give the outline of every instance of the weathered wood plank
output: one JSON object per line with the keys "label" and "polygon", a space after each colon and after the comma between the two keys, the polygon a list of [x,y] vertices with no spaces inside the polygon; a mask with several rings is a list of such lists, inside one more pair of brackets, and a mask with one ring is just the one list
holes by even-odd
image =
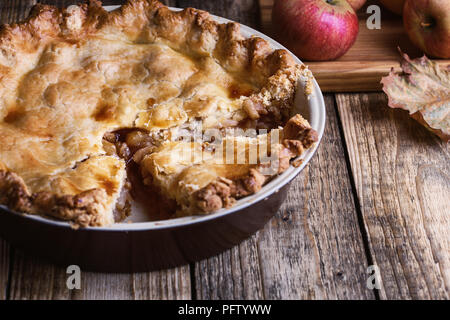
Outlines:
{"label": "weathered wood plank", "polygon": [[388,108],[385,94],[337,94],[338,108],[342,123],[359,200],[374,262],[380,269],[382,285],[379,296],[384,299],[448,299],[450,295],[450,216],[450,165],[449,146],[408,117],[407,112]]}
{"label": "weathered wood plank", "polygon": [[4,241],[0,239],[0,300],[5,300],[7,297],[8,291],[7,293],[8,286],[9,274],[10,252],[10,248],[8,244]]}
{"label": "weathered wood plank", "polygon": [[170,300],[191,299],[192,297],[191,289],[190,270],[190,266],[184,266],[178,268],[149,273],[145,273],[133,274],[133,285],[134,299],[145,300],[161,299]]}
{"label": "weathered wood plank", "polygon": [[321,146],[311,162],[293,182],[287,200],[275,217],[263,230],[246,242],[222,255],[196,264],[196,289],[197,299],[238,299],[255,298],[278,299],[375,299],[374,292],[366,288],[366,271],[368,263],[365,255],[363,242],[358,225],[358,221],[337,120],[333,96],[326,97],[328,123]]}
{"label": "weathered wood plank", "polygon": [[38,2],[35,0],[21,1],[23,0],[5,0],[0,3],[0,24],[17,22],[25,18],[28,14],[31,7]]}
{"label": "weathered wood plank", "polygon": [[69,290],[67,286],[68,275],[65,268],[48,263],[40,259],[27,256],[21,253],[17,253],[14,258],[10,288],[10,299],[33,300],[37,299],[54,300],[66,299],[83,300],[101,300],[106,299],[110,300],[139,299],[191,299],[190,270],[188,266],[157,272],[134,274],[110,274],[87,272],[81,271],[81,289]]}
{"label": "weathered wood plank", "polygon": [[40,299],[44,300],[49,299],[70,299],[71,293],[66,286],[66,274],[64,269],[50,264],[39,261],[39,259],[28,257],[19,252],[15,252],[11,274],[10,293],[10,299],[20,299],[33,300]]}
{"label": "weathered wood plank", "polygon": [[210,299],[214,300],[225,299],[264,299],[264,291],[260,266],[260,262],[257,250],[257,236],[253,237],[220,255],[201,261],[195,265],[196,295],[196,299]]}
{"label": "weathered wood plank", "polygon": [[182,8],[191,7],[208,11],[213,14],[221,16],[247,25],[256,28],[260,28],[260,15],[259,4],[257,0],[211,0],[207,1],[199,0],[177,0],[177,5]]}

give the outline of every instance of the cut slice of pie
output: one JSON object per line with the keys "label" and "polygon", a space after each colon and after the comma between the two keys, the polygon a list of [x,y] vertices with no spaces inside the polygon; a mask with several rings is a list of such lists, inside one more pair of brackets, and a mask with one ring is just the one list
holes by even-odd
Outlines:
{"label": "cut slice of pie", "polygon": [[235,200],[258,191],[264,183],[287,168],[290,160],[298,156],[317,140],[317,134],[299,114],[292,117],[293,102],[299,80],[308,95],[311,91],[311,72],[303,65],[296,64],[287,51],[272,49],[268,42],[257,37],[243,38],[237,23],[219,24],[206,12],[190,8],[175,13],[155,0],[131,0],[117,10],[107,13],[97,0],[64,9],[43,5],[35,6],[29,18],[20,24],[4,25],[0,33],[0,203],[15,211],[48,216],[69,221],[78,226],[105,226],[121,220],[129,214],[133,180],[127,167],[137,167],[138,176],[144,186],[175,203],[175,216],[209,213],[232,205]]}

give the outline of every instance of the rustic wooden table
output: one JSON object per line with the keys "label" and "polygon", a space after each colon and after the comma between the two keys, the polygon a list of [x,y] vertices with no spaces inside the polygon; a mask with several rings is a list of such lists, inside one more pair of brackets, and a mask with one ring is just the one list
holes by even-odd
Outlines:
{"label": "rustic wooden table", "polygon": [[[327,124],[322,144],[311,162],[293,183],[287,200],[275,217],[264,229],[238,246],[218,256],[194,264],[157,272],[134,274],[111,274],[83,273],[81,289],[69,291],[66,286],[67,273],[65,269],[25,255],[0,240],[0,299],[293,299],[448,299],[450,295],[450,167],[449,146],[408,117],[406,112],[388,108],[386,96],[381,93],[325,94],[327,113]],[[261,29],[260,4],[255,0],[170,0],[165,2],[173,6],[184,7],[193,6]],[[0,18],[2,23],[10,23],[24,18],[37,0],[1,0],[0,5]],[[367,287],[369,265],[379,266],[382,288],[373,291]],[[78,2],[70,0],[39,1],[65,6]],[[104,1],[104,4],[119,4],[123,1]]]}

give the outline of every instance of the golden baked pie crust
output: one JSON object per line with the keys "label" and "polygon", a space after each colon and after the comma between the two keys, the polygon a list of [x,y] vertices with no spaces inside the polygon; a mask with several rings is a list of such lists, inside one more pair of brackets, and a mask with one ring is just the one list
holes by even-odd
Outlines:
{"label": "golden baked pie crust", "polygon": [[126,181],[125,160],[114,154],[108,154],[103,139],[105,133],[124,128],[139,128],[161,137],[160,145],[139,159],[143,178],[148,178],[180,206],[179,214],[208,213],[231,205],[235,199],[257,192],[270,177],[259,172],[260,165],[229,166],[212,164],[206,161],[181,165],[179,160],[174,162],[175,169],[167,173],[168,160],[177,154],[171,148],[181,143],[166,137],[171,129],[190,126],[193,121],[200,121],[204,128],[263,127],[269,122],[272,129],[285,124],[279,145],[280,173],[288,167],[290,159],[299,155],[317,139],[316,134],[300,115],[289,118],[298,81],[304,81],[306,93],[311,90],[311,74],[304,65],[297,65],[286,50],[273,50],[267,41],[257,37],[243,38],[237,23],[219,24],[206,12],[190,8],[175,13],[155,0],[134,0],[111,12],[105,11],[97,0],[64,9],[43,5],[35,6],[29,18],[22,23],[3,26],[0,33],[0,203],[16,211],[52,216],[82,226],[100,226],[114,223],[113,213]]}

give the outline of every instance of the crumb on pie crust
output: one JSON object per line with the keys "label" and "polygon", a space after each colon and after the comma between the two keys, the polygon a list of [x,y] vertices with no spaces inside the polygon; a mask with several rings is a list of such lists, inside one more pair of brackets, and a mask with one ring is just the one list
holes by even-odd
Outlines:
{"label": "crumb on pie crust", "polygon": [[[238,23],[221,24],[213,20],[207,12],[190,8],[175,13],[155,0],[131,0],[113,12],[104,11],[99,1],[92,0],[82,5],[61,9],[46,5],[36,5],[27,20],[22,23],[2,26],[0,32],[0,203],[15,211],[48,216],[68,221],[77,226],[105,226],[121,220],[129,214],[127,163],[135,161],[144,184],[156,186],[161,193],[178,204],[176,215],[206,214],[231,205],[238,199],[257,192],[269,179],[287,169],[290,162],[317,141],[317,134],[300,114],[291,116],[297,83],[301,82],[306,95],[312,92],[311,72],[303,65],[297,64],[286,50],[273,50],[268,42],[258,37],[243,38]],[[257,164],[217,164],[211,160],[217,150],[207,142],[188,142],[180,140],[177,131],[192,134],[199,123],[203,130],[216,129],[221,132],[235,128],[269,129],[265,137],[233,137],[225,139],[227,143],[262,146],[276,129],[282,139],[274,145],[279,165],[275,173],[264,173],[265,162],[258,158]],[[195,151],[197,147],[204,154],[199,161],[184,157],[181,152],[187,149]]]}

